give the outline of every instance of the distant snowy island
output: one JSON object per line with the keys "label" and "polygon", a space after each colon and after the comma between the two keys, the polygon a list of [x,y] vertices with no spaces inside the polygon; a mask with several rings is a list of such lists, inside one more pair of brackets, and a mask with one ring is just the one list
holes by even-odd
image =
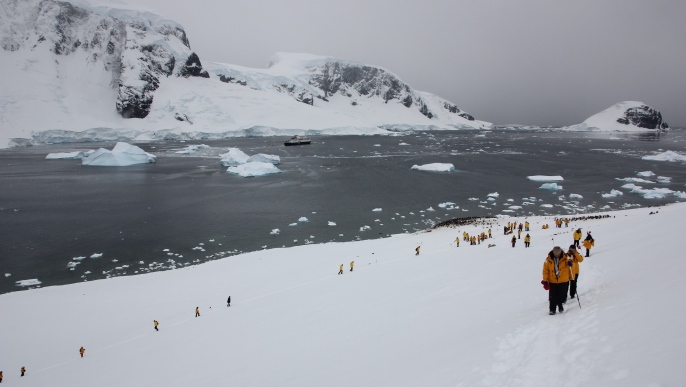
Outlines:
{"label": "distant snowy island", "polygon": [[[331,57],[308,54],[277,53],[266,68],[258,69],[223,63],[203,62],[191,48],[186,32],[180,24],[148,12],[87,5],[55,0],[8,0],[0,9],[0,84],[0,148],[38,144],[99,141],[205,140],[252,136],[333,135],[370,135],[419,130],[493,129],[492,123],[479,120],[453,103],[431,93],[416,90],[389,71],[380,67]],[[640,102],[622,102],[577,125],[564,128],[570,130],[656,131],[668,129],[659,111]]]}

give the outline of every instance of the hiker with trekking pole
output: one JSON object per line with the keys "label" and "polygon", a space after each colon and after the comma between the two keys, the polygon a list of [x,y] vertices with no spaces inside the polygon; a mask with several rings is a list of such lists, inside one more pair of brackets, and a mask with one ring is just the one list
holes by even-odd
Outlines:
{"label": "hiker with trekking pole", "polygon": [[566,299],[566,294],[571,273],[572,260],[566,255],[561,247],[555,246],[548,254],[545,260],[542,271],[543,279],[541,282],[545,290],[549,290],[549,314],[554,316],[558,310],[561,314],[564,310],[563,305]]}
{"label": "hiker with trekking pole", "polygon": [[580,302],[577,290],[577,283],[579,275],[579,263],[583,262],[584,258],[576,249],[575,245],[573,243],[569,248],[567,255],[571,259],[572,263],[570,276],[569,289],[569,295],[572,299],[576,297],[580,308]]}

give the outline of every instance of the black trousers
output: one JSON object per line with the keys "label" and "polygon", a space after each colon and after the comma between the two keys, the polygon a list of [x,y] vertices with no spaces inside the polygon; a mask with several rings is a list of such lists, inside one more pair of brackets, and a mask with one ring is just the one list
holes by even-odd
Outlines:
{"label": "black trousers", "polygon": [[555,312],[557,308],[561,310],[563,309],[563,302],[565,301],[568,284],[568,281],[563,283],[554,284],[552,283],[548,285],[550,286],[549,293],[549,309],[551,312]]}
{"label": "black trousers", "polygon": [[578,273],[575,277],[575,279],[572,279],[570,282],[570,289],[569,293],[571,298],[572,298],[576,295],[577,291],[577,283],[579,275]]}
{"label": "black trousers", "polygon": [[574,244],[576,248],[580,248],[580,245],[579,240],[574,240]]}

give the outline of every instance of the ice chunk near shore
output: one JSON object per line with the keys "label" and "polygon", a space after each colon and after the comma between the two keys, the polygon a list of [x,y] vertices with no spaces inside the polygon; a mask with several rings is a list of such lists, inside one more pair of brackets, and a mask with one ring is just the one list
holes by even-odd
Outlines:
{"label": "ice chunk near shore", "polygon": [[621,188],[629,189],[631,193],[636,193],[642,195],[646,199],[663,199],[670,195],[674,195],[680,197],[682,193],[681,191],[676,192],[667,188],[659,188],[645,189],[641,186],[638,186],[634,184],[626,184]]}
{"label": "ice chunk near shore", "polygon": [[301,217],[297,220],[300,222],[309,222],[308,218],[306,217]]}
{"label": "ice chunk near shore", "polygon": [[552,176],[538,175],[534,175],[532,176],[527,176],[527,179],[534,181],[541,182],[551,182],[562,181],[564,180],[562,176]]}
{"label": "ice chunk near shore", "polygon": [[659,176],[657,176],[657,179],[658,183],[671,183],[671,177]]}
{"label": "ice chunk near shore", "polygon": [[230,167],[227,170],[228,173],[237,174],[242,177],[249,177],[262,176],[282,172],[272,164],[263,162],[249,162],[241,165]]}
{"label": "ice chunk near shore", "polygon": [[539,187],[540,189],[557,190],[564,188],[556,183],[544,183]]}
{"label": "ice chunk near shore", "polygon": [[276,155],[263,154],[261,153],[249,157],[247,161],[245,162],[249,163],[253,162],[270,163],[274,165],[276,165],[280,164],[280,157]]}
{"label": "ice chunk near shore", "polygon": [[95,253],[91,255],[90,258],[94,258],[93,259],[102,257],[103,255],[103,253]]}
{"label": "ice chunk near shore", "polygon": [[490,193],[486,196],[488,197],[492,197],[495,198],[499,197],[499,193],[497,192],[493,192],[495,193]]}
{"label": "ice chunk near shore", "polygon": [[615,178],[616,180],[623,181],[631,183],[637,183],[654,184],[655,182],[647,180],[640,178],[634,178],[630,177],[628,178]]}
{"label": "ice chunk near shore", "polygon": [[42,282],[37,279],[28,279],[24,280],[16,281],[16,286],[23,286],[21,287],[28,286],[33,286],[40,285]]}
{"label": "ice chunk near shore", "polygon": [[637,176],[642,177],[650,177],[655,175],[656,174],[651,171],[642,171],[644,172],[639,172],[638,171]]}
{"label": "ice chunk near shore", "polygon": [[51,153],[46,156],[46,160],[67,160],[82,159],[86,157],[95,152],[93,149],[88,151],[77,151],[73,152],[55,153]]}
{"label": "ice chunk near shore", "polygon": [[371,211],[376,212],[381,212],[382,210],[382,208],[375,208]]}
{"label": "ice chunk near shore", "polygon": [[328,226],[334,226],[338,225],[336,223],[332,221],[328,221]]}
{"label": "ice chunk near shore", "polygon": [[575,194],[573,193],[569,195],[569,199],[582,199],[583,197],[583,196],[579,194]]}
{"label": "ice chunk near shore", "polygon": [[237,166],[246,163],[250,157],[238,148],[229,148],[228,152],[220,155],[220,162],[222,166],[226,167]]}
{"label": "ice chunk near shore", "polygon": [[139,164],[154,163],[157,157],[144,151],[139,147],[119,141],[111,151],[103,148],[97,150],[82,160],[82,165],[99,166],[126,166]]}
{"label": "ice chunk near shore", "polygon": [[658,161],[681,162],[686,162],[686,156],[672,151],[664,151],[666,152],[659,153],[654,155],[642,157],[643,160]]}
{"label": "ice chunk near shore", "polygon": [[270,235],[278,235],[280,233],[280,229],[276,228],[278,229],[275,229],[271,230]]}
{"label": "ice chunk near shore", "polygon": [[430,163],[432,164],[418,165],[413,165],[410,169],[417,170],[425,171],[444,172],[451,172],[455,170],[453,163]]}
{"label": "ice chunk near shore", "polygon": [[5,277],[10,277],[11,275],[11,273],[5,273]]}

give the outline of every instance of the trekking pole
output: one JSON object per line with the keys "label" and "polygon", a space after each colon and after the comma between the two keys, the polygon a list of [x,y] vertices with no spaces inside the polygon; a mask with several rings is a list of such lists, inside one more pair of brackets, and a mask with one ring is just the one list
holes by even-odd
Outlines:
{"label": "trekking pole", "polygon": [[[581,307],[579,297],[579,293],[578,288],[575,288],[575,294],[580,308],[581,310]],[[571,277],[569,278],[574,278],[576,280],[573,273],[572,267],[570,267],[570,273]]]}

